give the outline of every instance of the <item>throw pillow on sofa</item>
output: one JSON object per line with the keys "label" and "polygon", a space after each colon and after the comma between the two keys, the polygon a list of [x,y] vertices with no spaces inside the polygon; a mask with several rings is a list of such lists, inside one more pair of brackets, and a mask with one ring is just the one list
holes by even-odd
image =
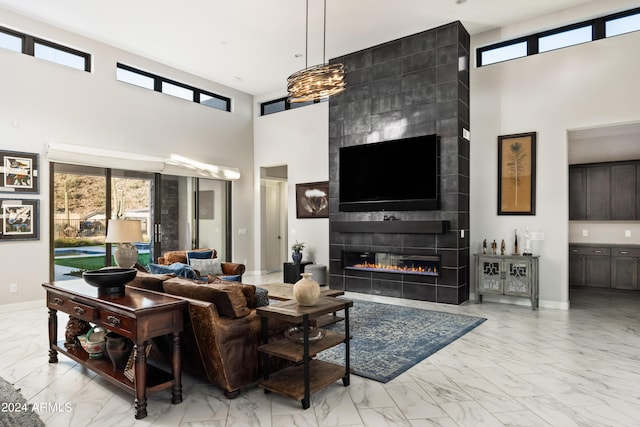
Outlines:
{"label": "throw pillow on sofa", "polygon": [[238,282],[242,282],[242,276],[240,275],[218,275],[218,279],[219,278],[224,281]]}
{"label": "throw pillow on sofa", "polygon": [[197,279],[198,277],[196,273],[192,267],[186,264],[180,263],[175,263],[168,265],[162,265],[158,264],[150,263],[148,267],[150,273],[157,274],[175,274],[176,276],[183,277],[190,279]]}
{"label": "throw pillow on sofa", "polygon": [[206,259],[190,258],[190,266],[194,269],[199,271],[200,276],[204,276],[213,275],[215,276],[224,274],[223,273],[220,259]]}
{"label": "throw pillow on sofa", "polygon": [[194,250],[190,251],[186,251],[187,263],[187,264],[192,265],[191,261],[194,260],[212,259],[213,257],[213,250]]}
{"label": "throw pillow on sofa", "polygon": [[268,306],[270,302],[269,303],[268,290],[260,287],[256,287],[255,297],[256,303],[256,307]]}

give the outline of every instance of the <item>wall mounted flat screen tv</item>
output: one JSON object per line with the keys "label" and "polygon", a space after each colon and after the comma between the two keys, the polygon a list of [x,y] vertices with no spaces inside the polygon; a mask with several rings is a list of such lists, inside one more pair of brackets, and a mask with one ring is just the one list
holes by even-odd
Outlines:
{"label": "wall mounted flat screen tv", "polygon": [[340,148],[339,157],[339,210],[356,212],[375,211],[438,210],[439,206],[439,138],[435,135],[422,136]]}

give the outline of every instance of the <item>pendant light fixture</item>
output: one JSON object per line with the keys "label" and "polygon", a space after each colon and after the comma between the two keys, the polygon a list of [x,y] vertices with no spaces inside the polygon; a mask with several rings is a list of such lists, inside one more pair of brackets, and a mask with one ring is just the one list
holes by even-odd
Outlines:
{"label": "pendant light fixture", "polygon": [[334,95],[345,90],[344,71],[343,63],[327,64],[325,59],[326,47],[326,0],[324,0],[323,52],[323,63],[315,66],[308,67],[308,42],[309,32],[308,28],[309,16],[309,0],[306,0],[306,22],[305,69],[299,71],[293,74],[288,77],[288,101],[292,103],[301,102],[316,101]]}

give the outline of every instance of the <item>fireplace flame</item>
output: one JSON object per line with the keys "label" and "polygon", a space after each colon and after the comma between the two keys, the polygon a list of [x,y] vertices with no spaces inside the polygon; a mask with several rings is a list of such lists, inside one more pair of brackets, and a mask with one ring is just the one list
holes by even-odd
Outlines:
{"label": "fireplace flame", "polygon": [[354,265],[353,264],[352,268],[361,269],[372,269],[399,272],[424,273],[430,273],[437,274],[437,268],[433,267],[424,268],[420,266],[416,267],[412,266],[404,266],[392,265],[377,263],[372,263],[365,261]]}

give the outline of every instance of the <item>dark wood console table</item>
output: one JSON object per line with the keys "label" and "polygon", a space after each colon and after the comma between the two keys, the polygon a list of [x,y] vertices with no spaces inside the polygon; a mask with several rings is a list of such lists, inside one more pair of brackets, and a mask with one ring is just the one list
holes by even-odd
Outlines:
{"label": "dark wood console table", "polygon": [[[177,404],[182,402],[180,335],[183,329],[183,311],[188,303],[183,300],[141,290],[126,288],[124,296],[98,296],[98,289],[80,280],[74,280],[42,284],[46,291],[46,303],[49,310],[49,363],[58,363],[57,352],[62,353],[82,365],[92,370],[113,384],[134,395],[135,419],[141,419],[147,416],[147,391],[155,391],[172,387],[172,403]],[[135,382],[130,382],[125,376],[123,370],[116,369],[108,358],[91,359],[82,347],[65,346],[65,340],[58,341],[57,336],[58,325],[57,316],[59,310],[75,318],[111,330],[132,340],[134,344]],[[150,339],[167,334],[172,336],[171,374],[147,364],[146,351]]]}

